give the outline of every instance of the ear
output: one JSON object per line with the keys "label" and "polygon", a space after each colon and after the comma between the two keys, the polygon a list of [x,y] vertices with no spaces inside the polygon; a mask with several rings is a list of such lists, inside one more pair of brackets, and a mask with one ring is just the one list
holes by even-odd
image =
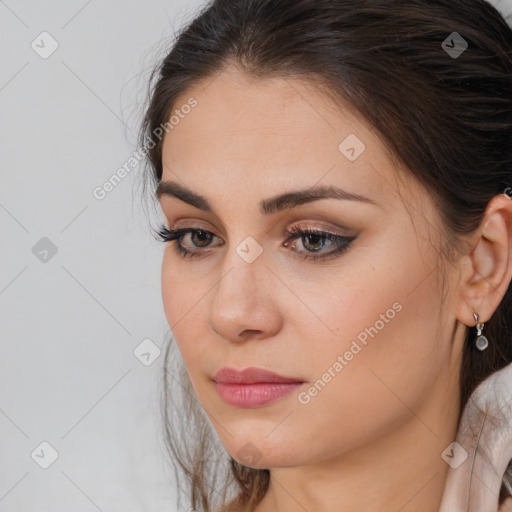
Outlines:
{"label": "ear", "polygon": [[462,258],[461,279],[459,283],[460,295],[457,311],[457,318],[464,324],[468,326],[476,326],[473,312],[478,314],[480,323],[487,322],[497,308],[508,288],[512,278],[512,200],[507,194],[500,194],[492,198],[487,207],[480,226],[472,239],[472,251]]}

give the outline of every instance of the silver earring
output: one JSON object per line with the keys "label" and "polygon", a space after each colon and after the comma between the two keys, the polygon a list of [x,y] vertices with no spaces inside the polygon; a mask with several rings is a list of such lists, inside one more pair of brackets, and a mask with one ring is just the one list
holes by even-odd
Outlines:
{"label": "silver earring", "polygon": [[484,323],[479,323],[478,320],[478,316],[476,313],[472,313],[475,319],[477,332],[477,338],[475,344],[478,349],[482,351],[486,349],[488,346],[488,340],[483,334],[482,336],[482,331],[484,327]]}

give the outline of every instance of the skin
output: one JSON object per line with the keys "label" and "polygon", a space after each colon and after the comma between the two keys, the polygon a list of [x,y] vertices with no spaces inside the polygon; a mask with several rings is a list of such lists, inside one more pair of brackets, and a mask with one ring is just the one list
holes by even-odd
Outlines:
{"label": "skin", "polygon": [[[163,150],[163,181],[175,181],[208,198],[216,213],[208,213],[167,194],[159,199],[167,228],[199,228],[215,234],[210,243],[187,233],[181,243],[201,256],[183,259],[175,252],[176,241],[166,243],[162,265],[162,293],[165,313],[199,401],[228,453],[241,463],[249,442],[258,456],[250,467],[271,469],[271,484],[256,512],[349,512],[372,511],[429,512],[438,511],[449,466],[440,455],[455,438],[459,409],[458,377],[466,326],[474,326],[474,310],[485,323],[496,308],[512,277],[510,250],[512,202],[503,194],[492,199],[481,227],[468,242],[471,249],[446,269],[446,297],[441,304],[440,267],[436,250],[443,242],[440,220],[429,195],[406,171],[395,164],[374,129],[346,105],[333,103],[312,85],[298,79],[275,78],[256,81],[233,67],[187,91],[174,105],[180,106],[193,96],[199,105],[165,136]],[[235,408],[222,400],[210,378],[224,365],[240,368],[256,366],[305,381],[297,390],[267,405],[250,409]],[[371,198],[376,204],[326,198],[267,216],[261,214],[257,203],[276,194],[317,185],[336,185]],[[312,386],[366,328],[371,328],[397,302],[402,309],[378,331],[306,406],[297,397]],[[341,255],[316,261],[302,258],[317,247],[326,255],[336,247],[327,240],[290,239],[287,229],[294,226],[313,227],[356,238]],[[355,161],[348,160],[337,147],[350,134],[356,134],[367,148]],[[264,251],[251,264],[243,260],[235,249],[250,235]]]}

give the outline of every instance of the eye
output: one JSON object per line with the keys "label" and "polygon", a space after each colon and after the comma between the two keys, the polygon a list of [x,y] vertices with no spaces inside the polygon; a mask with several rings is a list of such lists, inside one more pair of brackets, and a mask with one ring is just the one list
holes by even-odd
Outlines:
{"label": "eye", "polygon": [[208,244],[215,235],[208,231],[197,228],[183,228],[172,230],[167,229],[166,227],[162,225],[157,233],[160,240],[165,243],[177,240],[177,244],[173,246],[178,255],[185,257],[195,257],[200,256],[200,252],[191,251],[183,246],[182,242],[186,234],[191,233],[191,239],[198,242],[197,247],[207,247]]}
{"label": "eye", "polygon": [[[306,251],[297,250],[294,245],[290,245],[287,240],[284,245],[286,247],[292,247],[294,251],[302,253],[304,259],[314,259],[312,260],[324,259],[338,255],[345,251],[353,240],[357,237],[354,236],[348,237],[325,231],[312,227],[301,228],[300,226],[295,226],[288,231],[292,235],[290,239],[301,239],[301,245],[305,247]],[[335,248],[327,252],[322,251],[326,244]],[[319,253],[318,255],[314,253]]]}
{"label": "eye", "polygon": [[[350,237],[344,236],[314,228],[303,228],[296,226],[287,232],[291,235],[282,246],[286,247],[290,247],[293,252],[299,253],[301,258],[315,260],[328,258],[340,254],[347,249],[350,244],[356,237],[354,236]],[[160,240],[165,243],[177,240],[177,244],[174,244],[174,249],[179,256],[186,257],[196,257],[204,255],[205,251],[201,249],[211,248],[211,240],[217,236],[206,230],[198,228],[184,228],[173,230],[169,230],[165,226],[161,226],[157,234]],[[183,240],[189,232],[191,235],[190,239],[197,250],[191,250],[183,245]],[[295,244],[291,244],[289,240],[296,240],[301,239],[301,244],[306,250],[298,250]],[[323,251],[327,243],[327,247],[335,247],[329,251]]]}

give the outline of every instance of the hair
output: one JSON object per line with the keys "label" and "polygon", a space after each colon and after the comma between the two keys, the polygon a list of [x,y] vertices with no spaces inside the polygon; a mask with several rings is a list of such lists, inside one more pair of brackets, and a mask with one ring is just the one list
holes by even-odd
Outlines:
{"label": "hair", "polygon": [[[147,149],[146,179],[156,187],[162,177],[162,137],[155,144],[153,136],[166,126],[177,99],[200,81],[212,78],[232,63],[253,78],[289,77],[305,79],[335,99],[345,101],[376,129],[385,146],[428,191],[442,219],[442,241],[439,253],[445,263],[464,248],[464,241],[480,226],[487,205],[494,196],[511,190],[512,176],[512,31],[500,13],[490,3],[480,0],[248,0],[217,0],[209,2],[180,32],[168,53],[151,73],[148,88],[148,105],[139,131],[139,143]],[[167,368],[174,344],[171,337],[166,349],[162,396],[166,443],[175,468],[184,474],[192,507],[196,510],[234,512],[254,510],[268,489],[270,474],[268,469],[256,469],[243,465],[225,453],[211,429],[182,365],[173,373]],[[461,414],[471,394],[482,380],[512,362],[512,290],[510,285],[485,329],[490,345],[482,352],[475,347],[476,329],[467,327],[460,374],[460,404]],[[458,56],[449,55],[441,44],[455,31],[468,43],[468,48]],[[181,397],[179,414],[169,415],[171,401]],[[500,492],[500,505],[508,494],[506,472]],[[183,387],[181,394],[170,391],[171,380]],[[170,427],[173,419],[182,426]]]}

